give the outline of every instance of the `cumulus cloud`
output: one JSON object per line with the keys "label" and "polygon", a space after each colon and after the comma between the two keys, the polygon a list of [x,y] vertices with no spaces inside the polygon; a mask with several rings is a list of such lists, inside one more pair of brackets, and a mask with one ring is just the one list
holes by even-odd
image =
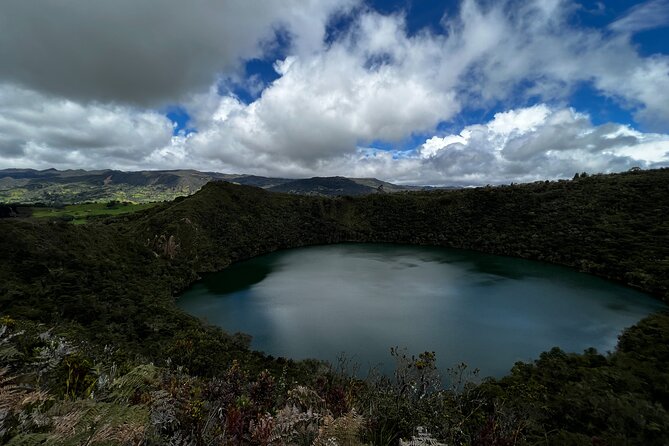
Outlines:
{"label": "cumulus cloud", "polygon": [[[218,107],[211,110],[210,127],[203,131],[187,135],[172,136],[172,125],[163,115],[135,108],[97,104],[88,106],[4,85],[0,87],[0,152],[3,160],[15,167],[72,167],[136,169],[147,168],[189,168],[293,177],[320,175],[344,175],[356,177],[376,177],[409,184],[458,185],[479,185],[571,177],[575,171],[608,172],[626,170],[634,166],[647,167],[669,166],[669,135],[639,132],[626,125],[615,124],[593,125],[588,116],[568,108],[555,108],[542,104],[498,113],[487,123],[466,126],[457,134],[443,134],[428,138],[417,148],[398,152],[353,145],[353,149],[337,150],[314,157],[301,157],[299,151],[286,155],[288,149],[267,150],[265,146],[266,130],[257,125],[254,107],[228,97],[218,103]],[[328,148],[331,134],[320,134],[316,131],[312,133],[313,145]]]}
{"label": "cumulus cloud", "polygon": [[[632,167],[653,168],[669,166],[669,135],[639,132],[626,125],[616,124],[593,125],[589,116],[569,108],[553,108],[545,104],[499,112],[489,122],[464,127],[458,134],[437,135],[426,139],[424,143],[412,150],[397,152],[361,147],[336,157],[321,160],[318,166],[320,175],[346,175],[354,177],[377,177],[408,184],[457,185],[461,186],[526,182],[549,179],[570,178],[577,172],[615,172],[627,170]],[[247,152],[248,168],[259,174],[280,174],[286,176],[307,176],[313,173],[311,166],[290,160],[284,162],[263,154],[262,164],[254,164],[251,157],[254,152]]]}
{"label": "cumulus cloud", "polygon": [[[614,124],[593,125],[589,116],[569,108],[552,108],[544,103],[533,106],[498,113],[487,123],[466,126],[457,134],[438,135],[428,138],[417,148],[400,152],[361,147],[326,158],[319,158],[316,163],[300,161],[298,157],[286,158],[277,153],[255,151],[250,145],[226,146],[234,147],[221,156],[214,146],[210,148],[213,162],[223,163],[229,169],[265,175],[277,175],[293,177],[311,176],[316,168],[319,175],[346,175],[356,177],[376,177],[407,184],[458,185],[478,185],[569,178],[576,172],[614,172],[627,170],[632,167],[652,168],[669,166],[669,135],[639,132],[626,125]],[[202,153],[202,144],[210,144],[209,135],[196,135],[181,141],[194,153]],[[232,145],[236,139],[224,132]]]}
{"label": "cumulus cloud", "polygon": [[[576,5],[566,1],[538,0],[523,3],[506,1],[484,6],[473,0],[464,0],[459,14],[445,22],[450,34],[442,51],[444,68],[453,76],[458,76],[459,99],[470,104],[489,105],[508,100],[514,96],[527,97],[537,96],[546,101],[566,100],[576,87],[583,84],[590,84],[603,95],[618,101],[625,107],[634,111],[637,119],[650,128],[666,131],[669,118],[669,56],[658,54],[648,58],[640,56],[628,33],[610,35],[591,28],[576,28],[568,20]],[[451,69],[452,60],[458,68]]]}
{"label": "cumulus cloud", "polygon": [[200,126],[198,134],[191,139],[190,144],[199,146],[201,155],[229,162],[235,157],[270,160],[300,164],[317,170],[324,160],[354,152],[359,144],[377,140],[398,141],[416,132],[431,131],[439,122],[455,115],[460,107],[453,91],[434,89],[439,74],[426,60],[425,48],[433,43],[422,37],[410,38],[404,33],[402,17],[366,14],[347,37],[320,52],[305,56],[293,56],[276,63],[275,67],[280,77],[269,86],[255,102],[246,105],[233,96],[218,97],[213,91],[207,97],[199,96],[193,99],[191,108]]}
{"label": "cumulus cloud", "polygon": [[328,17],[335,11],[354,5],[354,0],[287,0],[279,2],[268,0],[240,1],[182,0],[121,0],[109,1],[70,0],[66,1],[50,0],[39,1],[3,0],[0,8],[0,81],[17,83],[29,88],[78,100],[120,101],[137,104],[161,104],[210,85],[220,72],[233,70],[242,59],[262,55],[264,45],[271,45],[276,30],[284,29],[292,36],[293,50],[299,52],[312,51],[314,43],[320,45]]}
{"label": "cumulus cloud", "polygon": [[610,172],[625,170],[635,166],[644,167],[657,167],[669,164],[669,135],[641,133],[621,124],[592,125],[589,116],[570,109],[552,109],[544,104],[536,106],[499,113],[488,123],[465,127],[459,135],[448,135],[428,139],[418,150],[418,157],[422,160],[423,174],[428,182],[439,182],[439,178],[458,184],[477,184],[562,178],[568,177],[577,171]]}
{"label": "cumulus cloud", "polygon": [[4,164],[27,167],[77,167],[136,166],[142,164],[143,159],[154,151],[172,143],[172,123],[159,113],[136,108],[105,104],[84,105],[70,100],[48,96],[6,84],[0,84],[0,153]]}
{"label": "cumulus cloud", "polygon": [[[661,0],[647,2],[604,30],[576,27],[570,18],[577,5],[565,0],[483,2],[463,0],[457,12],[442,19],[443,32],[408,33],[403,13],[382,15],[354,0],[263,2],[194,2],[134,2],[123,0],[108,5],[72,0],[63,5],[50,1],[38,3],[8,0],[0,6],[0,19],[0,102],[0,162],[6,166],[34,164],[75,167],[190,168],[280,176],[338,175],[369,176],[409,183],[446,184],[482,184],[572,176],[575,171],[614,171],[636,166],[667,166],[669,107],[669,56],[659,54],[644,58],[631,41],[632,18],[639,18]],[[278,28],[290,36],[288,56],[274,62],[277,79],[266,85],[256,79],[244,79],[256,99],[247,104],[233,93],[221,93],[221,79],[232,79],[239,60],[264,54]],[[589,117],[566,106],[573,90],[584,83],[632,112],[644,126],[645,133],[618,123],[594,126]],[[140,104],[164,102],[178,96],[191,117],[196,133],[172,136],[167,119]],[[438,134],[439,123],[456,123],[466,109],[503,109],[490,122],[466,126],[456,134]],[[375,149],[376,142],[405,142],[429,134],[418,148],[400,151]],[[336,11],[349,13],[350,23],[325,41],[324,30]],[[161,16],[155,27],[139,26]],[[31,34],[18,24],[33,23]]]}
{"label": "cumulus cloud", "polygon": [[[359,16],[348,32],[319,52],[287,58],[275,64],[280,78],[266,88],[256,102],[246,105],[233,96],[198,98],[193,107],[201,122],[200,133],[189,142],[195,153],[227,164],[236,162],[246,170],[265,166],[280,172],[332,172],[342,159],[359,159],[357,149],[375,140],[394,141],[433,130],[438,123],[455,117],[464,104],[493,104],[509,100],[519,80],[529,82],[531,92],[558,102],[578,83],[589,80],[604,93],[637,105],[637,115],[660,122],[669,111],[669,98],[656,87],[669,81],[669,74],[664,66],[669,60],[663,57],[641,59],[626,38],[619,37],[605,42],[601,33],[590,30],[574,30],[566,35],[559,30],[565,27],[569,11],[562,2],[540,1],[519,7],[515,14],[509,14],[509,3],[484,7],[475,2],[466,0],[457,16],[445,19],[446,35],[421,34],[408,36],[402,15],[381,15],[369,10]],[[629,140],[631,136],[602,140],[600,136],[610,130],[606,125],[590,133],[589,118],[575,119],[568,110],[553,114],[546,104],[530,108],[521,108],[496,115],[484,137],[476,126],[446,138],[462,145],[462,151],[441,153],[441,164],[456,166],[441,171],[450,178],[456,167],[473,175],[475,168],[490,175],[501,155],[487,149],[491,137],[503,150],[508,172],[523,172],[521,160],[539,155],[557,164],[546,175],[565,175],[586,158],[568,150],[592,153]],[[422,153],[435,154],[439,148],[436,139],[422,148]],[[380,152],[363,162],[368,166],[386,158]],[[582,167],[595,170],[598,164],[591,160]],[[336,173],[348,175],[354,167],[350,165]],[[464,137],[481,140],[476,144],[464,144]],[[552,149],[556,155],[544,157]],[[573,155],[568,161],[565,152]]]}

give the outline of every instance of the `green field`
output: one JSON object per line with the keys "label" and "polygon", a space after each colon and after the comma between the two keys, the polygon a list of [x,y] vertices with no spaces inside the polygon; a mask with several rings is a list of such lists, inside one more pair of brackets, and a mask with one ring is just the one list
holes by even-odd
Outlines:
{"label": "green field", "polygon": [[85,224],[89,217],[117,215],[141,211],[152,207],[159,203],[142,203],[138,204],[132,203],[84,203],[86,204],[67,205],[63,207],[36,207],[32,208],[32,216],[36,218],[58,218],[71,220],[73,224]]}

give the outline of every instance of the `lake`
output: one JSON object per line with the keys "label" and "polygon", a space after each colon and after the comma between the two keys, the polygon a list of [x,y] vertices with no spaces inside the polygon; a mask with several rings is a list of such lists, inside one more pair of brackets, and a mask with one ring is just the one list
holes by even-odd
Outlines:
{"label": "lake", "polygon": [[341,354],[358,363],[363,376],[372,365],[385,372],[392,371],[394,364],[389,352],[391,347],[398,346],[415,355],[423,351],[436,351],[439,368],[443,370],[464,361],[471,368],[479,368],[482,376],[501,376],[507,373],[516,361],[529,361],[537,358],[540,353],[556,346],[570,352],[580,352],[591,346],[604,353],[613,350],[623,329],[634,324],[650,313],[666,308],[660,301],[638,291],[592,276],[550,264],[447,248],[384,244],[338,244],[280,251],[235,264],[223,271],[206,275],[176,301],[182,309],[230,332],[244,332],[253,336],[252,347],[268,354],[298,359],[315,358],[336,362]]}

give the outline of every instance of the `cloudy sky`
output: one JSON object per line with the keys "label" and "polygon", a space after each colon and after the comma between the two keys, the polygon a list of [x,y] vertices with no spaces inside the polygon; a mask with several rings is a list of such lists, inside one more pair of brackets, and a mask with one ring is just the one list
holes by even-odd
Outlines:
{"label": "cloudy sky", "polygon": [[403,183],[438,185],[504,183],[570,177],[576,172],[607,172],[669,166],[669,0],[627,1],[530,0],[526,1],[326,0],[34,0],[1,0],[0,5],[0,167],[64,168],[169,169],[192,168],[201,170],[292,177],[335,175],[378,178]]}

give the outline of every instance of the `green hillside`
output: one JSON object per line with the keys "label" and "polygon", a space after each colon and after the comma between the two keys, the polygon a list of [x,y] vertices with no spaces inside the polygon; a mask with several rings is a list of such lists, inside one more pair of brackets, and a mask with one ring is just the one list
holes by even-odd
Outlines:
{"label": "green hillside", "polygon": [[193,170],[141,171],[127,172],[115,170],[88,171],[84,170],[67,170],[61,171],[54,169],[39,171],[31,169],[0,169],[0,204],[40,204],[52,206],[56,205],[96,203],[113,201],[139,203],[170,201],[177,197],[190,195],[196,192],[206,183],[213,180],[224,180],[238,184],[258,187],[279,192],[288,192],[296,194],[330,196],[370,194],[381,192],[380,185],[383,192],[392,192],[421,189],[417,187],[396,185],[371,178],[357,179],[318,177],[307,179],[274,178],[252,175],[209,172],[201,172]]}
{"label": "green hillside", "polygon": [[66,205],[58,208],[50,207],[39,207],[31,208],[31,216],[35,218],[57,218],[67,221],[71,221],[75,224],[83,224],[88,222],[90,218],[105,216],[117,215],[135,212],[153,207],[157,203],[150,203],[136,204],[125,202],[119,202],[111,201],[107,203],[90,203],[71,205]]}
{"label": "green hillside", "polygon": [[125,172],[113,170],[87,171],[83,170],[69,170],[61,171],[54,169],[39,171],[28,169],[9,169],[0,171],[0,203],[80,204],[78,203],[116,201],[140,203],[171,200],[178,196],[191,195],[212,179],[221,179],[225,175],[199,172],[191,170]]}

